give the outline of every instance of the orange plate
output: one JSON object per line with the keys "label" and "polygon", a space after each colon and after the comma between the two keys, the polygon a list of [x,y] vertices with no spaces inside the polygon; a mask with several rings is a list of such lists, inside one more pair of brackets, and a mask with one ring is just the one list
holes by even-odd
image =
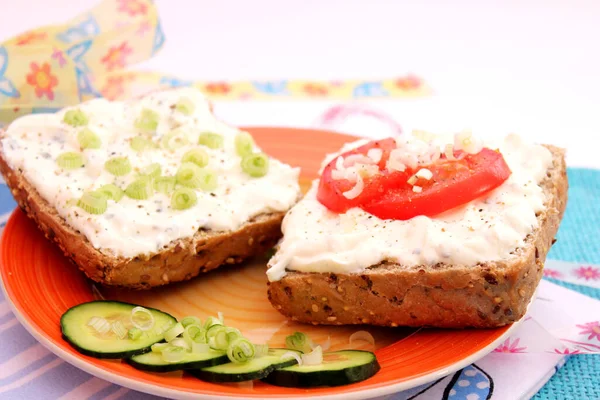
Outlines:
{"label": "orange plate", "polygon": [[[43,344],[63,359],[90,373],[118,384],[157,395],[179,398],[238,398],[242,397],[265,398],[319,397],[344,399],[373,397],[407,389],[441,377],[465,366],[491,351],[515,326],[491,330],[442,330],[430,329],[414,330],[398,328],[307,326],[289,322],[272,308],[266,297],[266,281],[264,259],[239,267],[223,268],[190,281],[146,292],[116,290],[96,287],[66,259],[54,245],[48,242],[20,210],[16,210],[6,226],[0,247],[1,275],[5,291],[19,320]],[[273,347],[282,346],[286,335],[298,330],[308,333],[319,343],[331,336],[331,350],[349,348],[348,336],[359,329],[368,329],[376,339],[376,355],[383,369],[372,378],[359,383],[342,387],[308,389],[282,388],[259,382],[252,384],[216,384],[203,382],[183,373],[156,374],[139,371],[122,362],[96,359],[79,354],[62,339],[59,324],[60,317],[68,308],[100,296],[155,307],[179,317],[194,315],[202,317],[222,311],[227,323],[240,328],[245,335],[256,342],[267,341]],[[292,165],[301,167],[304,186],[316,176],[321,161],[325,154],[338,150],[342,144],[355,138],[323,131],[282,128],[248,128],[265,152]],[[364,342],[359,348],[370,348]]]}

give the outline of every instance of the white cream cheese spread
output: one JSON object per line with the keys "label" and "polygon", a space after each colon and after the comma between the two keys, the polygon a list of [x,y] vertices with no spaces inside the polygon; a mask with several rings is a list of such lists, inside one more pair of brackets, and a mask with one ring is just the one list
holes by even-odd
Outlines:
{"label": "white cream cheese spread", "polygon": [[[287,270],[309,272],[354,273],[387,260],[408,267],[441,263],[457,265],[468,265],[510,257],[513,252],[524,245],[524,240],[538,225],[536,214],[544,209],[546,199],[540,184],[552,162],[552,154],[543,146],[524,143],[517,135],[510,135],[498,143],[485,143],[486,147],[500,150],[512,173],[507,181],[483,197],[434,217],[419,216],[406,220],[382,220],[358,208],[353,208],[342,214],[332,213],[316,199],[318,181],[314,182],[308,193],[285,217],[282,228],[284,235],[276,254],[269,263],[268,279],[275,282],[285,276]],[[420,154],[404,154],[404,159],[414,159],[414,164],[428,154],[429,147],[423,145],[422,139],[406,135],[398,145],[405,151],[413,151]],[[323,166],[338,155],[367,142],[363,140],[345,146],[340,152],[325,159]],[[453,140],[445,138],[447,144]]]}
{"label": "white cream cheese spread", "polygon": [[[7,129],[2,138],[2,149],[9,166],[14,170],[19,170],[45,200],[55,207],[59,215],[71,226],[82,233],[94,247],[106,253],[126,257],[134,257],[142,254],[158,252],[175,240],[193,236],[200,228],[218,231],[233,231],[258,214],[286,211],[296,202],[300,192],[298,182],[299,170],[271,158],[267,175],[256,178],[245,174],[240,164],[240,156],[236,153],[235,138],[240,131],[221,122],[213,116],[208,102],[197,89],[183,88],[152,93],[139,99],[127,102],[112,102],[102,99],[93,100],[52,114],[29,115],[14,121]],[[175,175],[187,150],[198,147],[199,135],[204,132],[211,132],[223,136],[223,147],[215,149],[201,146],[209,157],[208,168],[217,174],[217,187],[210,192],[196,189],[197,203],[186,210],[176,210],[170,207],[171,199],[169,195],[156,192],[147,200],[137,200],[124,196],[118,203],[109,199],[106,211],[99,215],[90,214],[73,204],[73,199],[79,199],[83,193],[111,183],[124,188],[136,178],[136,173],[154,163],[160,163],[163,175]],[[176,128],[185,135],[188,144],[172,151],[157,147],[142,152],[134,151],[130,145],[131,139],[140,134],[134,123],[143,110],[151,110],[158,115],[158,123],[150,138],[156,142]],[[83,128],[71,126],[63,122],[65,112],[75,109],[82,111],[88,118],[87,127],[101,139],[100,149],[81,149],[77,134]],[[113,157],[127,157],[133,168],[132,173],[117,178],[106,170],[104,162]],[[63,170],[57,164],[57,157],[66,152],[81,152],[86,164],[79,169]],[[184,98],[193,111],[188,114],[177,111],[173,105]],[[254,144],[253,151],[260,152],[259,148]]]}

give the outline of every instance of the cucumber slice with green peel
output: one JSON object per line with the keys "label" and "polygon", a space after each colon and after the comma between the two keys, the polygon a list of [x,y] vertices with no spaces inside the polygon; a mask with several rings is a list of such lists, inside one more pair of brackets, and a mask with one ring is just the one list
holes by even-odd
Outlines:
{"label": "cucumber slice with green peel", "polygon": [[162,354],[157,352],[151,352],[134,356],[125,361],[137,369],[154,372],[170,372],[180,370],[194,369],[208,367],[222,364],[230,362],[225,352],[211,350],[205,353],[187,353],[182,360],[175,362],[169,362],[164,360]]}
{"label": "cucumber slice with green peel", "polygon": [[245,363],[235,363],[231,362],[211,367],[186,371],[202,380],[212,382],[239,382],[264,378],[275,369],[291,366],[298,363],[295,358],[289,358],[281,359],[282,355],[288,352],[296,352],[299,356],[301,353],[297,351],[285,349],[269,349],[267,354],[255,358]]}
{"label": "cucumber slice with green peel", "polygon": [[173,316],[155,309],[147,308],[154,320],[153,327],[143,332],[140,337],[134,340],[126,336],[121,339],[112,330],[102,334],[87,325],[94,317],[103,318],[110,323],[120,321],[126,330],[134,327],[131,321],[131,312],[138,305],[113,301],[92,301],[72,307],[62,315],[60,323],[63,337],[80,353],[97,358],[125,358],[148,352],[153,344],[160,342],[164,339],[164,330],[174,325],[177,321]]}
{"label": "cucumber slice with green peel", "polygon": [[318,365],[294,365],[289,367],[273,370],[263,381],[273,385],[287,387],[307,387],[330,386],[339,386],[362,381],[371,377],[381,369],[374,354],[370,352],[357,350],[344,350],[342,351],[323,353],[323,362]]}

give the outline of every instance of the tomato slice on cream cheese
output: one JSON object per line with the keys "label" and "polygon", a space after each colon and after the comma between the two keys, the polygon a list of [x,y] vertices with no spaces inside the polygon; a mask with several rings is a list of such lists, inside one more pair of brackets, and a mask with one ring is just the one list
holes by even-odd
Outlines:
{"label": "tomato slice on cream cheese", "polygon": [[469,202],[496,188],[509,178],[511,172],[502,155],[499,151],[486,148],[477,149],[477,153],[448,148],[442,153],[438,148],[428,152],[425,157],[418,160],[412,156],[409,149],[398,146],[393,138],[371,142],[342,154],[334,159],[324,168],[318,187],[317,199],[332,212],[343,213],[356,206],[381,219],[406,220],[420,215],[433,216]]}

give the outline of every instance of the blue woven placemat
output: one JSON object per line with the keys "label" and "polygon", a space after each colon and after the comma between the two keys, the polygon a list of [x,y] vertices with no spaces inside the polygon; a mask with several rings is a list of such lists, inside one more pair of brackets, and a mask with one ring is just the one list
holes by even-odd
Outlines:
{"label": "blue woven placemat", "polygon": [[[600,264],[600,244],[598,240],[600,236],[600,170],[569,168],[568,173],[570,187],[568,207],[560,227],[555,244],[549,254],[549,258],[566,261]],[[572,355],[565,364],[533,398],[538,399],[563,399],[568,400],[591,399],[600,399],[600,355]],[[555,283],[600,300],[600,289],[566,283],[550,279]]]}

